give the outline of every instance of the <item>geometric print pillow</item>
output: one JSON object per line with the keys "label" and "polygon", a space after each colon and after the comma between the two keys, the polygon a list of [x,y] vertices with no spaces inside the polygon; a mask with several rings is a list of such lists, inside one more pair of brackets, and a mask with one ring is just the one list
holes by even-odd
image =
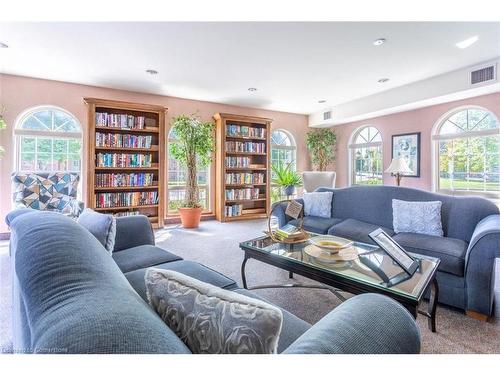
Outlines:
{"label": "geometric print pillow", "polygon": [[69,213],[73,210],[70,202],[76,198],[79,179],[79,173],[62,172],[44,173],[14,172],[12,175],[12,180],[13,200],[17,206],[21,206],[39,210],[56,211],[65,213]]}

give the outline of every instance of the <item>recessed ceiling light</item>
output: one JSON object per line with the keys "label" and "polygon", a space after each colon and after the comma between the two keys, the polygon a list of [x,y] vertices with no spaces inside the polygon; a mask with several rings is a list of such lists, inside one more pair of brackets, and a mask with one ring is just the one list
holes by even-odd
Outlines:
{"label": "recessed ceiling light", "polygon": [[7,44],[0,42],[0,48],[8,48],[9,46]]}
{"label": "recessed ceiling light", "polygon": [[147,68],[146,73],[153,75],[159,74],[158,73],[158,71],[152,69],[148,69]]}
{"label": "recessed ceiling light", "polygon": [[378,46],[379,46],[385,43],[386,41],[386,39],[384,38],[378,38],[380,39],[376,39],[373,43],[373,45]]}
{"label": "recessed ceiling light", "polygon": [[466,39],[457,43],[456,44],[457,47],[461,49],[464,49],[470,46],[476,42],[477,42],[479,38],[477,35]]}
{"label": "recessed ceiling light", "polygon": [[382,78],[378,80],[378,83],[384,83],[389,81],[389,78]]}
{"label": "recessed ceiling light", "polygon": [[251,87],[247,89],[249,90],[247,91],[253,92],[257,91],[257,88],[253,87]]}
{"label": "recessed ceiling light", "polygon": [[318,103],[322,104],[327,102],[325,101],[327,100],[318,100]]}

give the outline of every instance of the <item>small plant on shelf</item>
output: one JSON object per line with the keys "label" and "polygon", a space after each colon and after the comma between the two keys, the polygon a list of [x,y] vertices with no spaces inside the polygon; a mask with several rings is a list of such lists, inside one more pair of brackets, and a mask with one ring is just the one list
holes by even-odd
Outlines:
{"label": "small plant on shelf", "polygon": [[272,182],[280,187],[284,189],[285,195],[290,196],[294,194],[296,186],[300,186],[302,184],[302,180],[299,174],[292,168],[293,164],[291,163],[286,164],[282,162],[273,162],[271,167],[273,174]]}
{"label": "small plant on shelf", "polygon": [[309,151],[312,163],[319,171],[326,171],[328,165],[334,161],[335,157],[336,134],[333,130],[326,128],[322,129],[317,129],[309,131],[307,134],[306,144]]}
{"label": "small plant on shelf", "polygon": [[194,228],[198,227],[201,215],[202,205],[200,202],[197,174],[198,169],[206,167],[210,164],[214,147],[214,139],[213,135],[214,127],[213,123],[209,122],[204,122],[194,116],[181,115],[176,117],[172,121],[173,131],[178,141],[171,145],[171,152],[173,156],[179,163],[187,168],[185,200],[179,205],[178,209],[182,223],[185,228]]}

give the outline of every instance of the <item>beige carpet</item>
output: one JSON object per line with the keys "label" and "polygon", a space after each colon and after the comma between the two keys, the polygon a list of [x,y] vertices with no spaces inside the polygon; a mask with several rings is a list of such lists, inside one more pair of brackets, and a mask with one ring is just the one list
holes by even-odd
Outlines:
{"label": "beige carpet", "polygon": [[[206,221],[196,230],[186,230],[173,225],[156,233],[158,245],[186,259],[200,262],[231,277],[241,285],[240,268],[244,253],[239,248],[239,242],[261,235],[265,225],[265,221],[255,221],[224,223],[213,221]],[[426,317],[420,316],[418,320],[422,335],[422,353],[500,353],[500,323],[499,319],[492,323],[480,322],[467,317],[461,312],[440,305],[437,314],[437,333],[433,333],[428,330]],[[310,289],[270,289],[255,292],[310,323],[314,323],[340,303],[330,292]],[[11,305],[10,260],[8,254],[8,242],[0,241],[0,351],[8,352],[11,347]],[[249,286],[267,283],[284,283],[289,281],[287,272],[264,264],[255,260],[251,260],[247,263],[246,272]],[[497,261],[497,300],[500,300],[500,267]],[[296,281],[309,282],[311,281],[296,275]],[[498,305],[496,316],[500,316]]]}

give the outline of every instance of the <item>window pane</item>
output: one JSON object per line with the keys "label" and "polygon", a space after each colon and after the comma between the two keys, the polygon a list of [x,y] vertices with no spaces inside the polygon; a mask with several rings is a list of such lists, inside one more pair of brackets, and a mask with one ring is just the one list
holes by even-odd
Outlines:
{"label": "window pane", "polygon": [[37,156],[37,160],[36,171],[51,171],[52,167],[52,161],[51,154],[43,153],[38,153]]}
{"label": "window pane", "polygon": [[20,156],[20,170],[23,171],[34,171],[35,169],[35,153],[21,153]]}
{"label": "window pane", "polygon": [[36,141],[34,137],[21,137],[21,152],[35,152],[35,149]]}
{"label": "window pane", "polygon": [[362,147],[354,150],[353,164],[354,168],[353,179],[354,184],[369,185],[378,185],[382,184],[382,152],[381,147]]}
{"label": "window pane", "polygon": [[30,116],[22,123],[21,128],[26,130],[43,131],[50,131],[50,128],[48,127],[43,123],[39,120],[33,116]]}
{"label": "window pane", "polygon": [[62,154],[55,154],[53,155],[53,159],[52,170],[57,171],[63,171],[67,170],[67,163],[68,157],[66,153]]}
{"label": "window pane", "polygon": [[53,130],[57,131],[68,132],[79,132],[80,130],[74,118],[73,118],[69,115],[68,114],[61,111],[54,111],[54,118],[55,122]]}
{"label": "window pane", "polygon": [[67,170],[72,171],[79,171],[81,168],[81,159],[80,154],[69,154],[68,157],[68,161]]}
{"label": "window pane", "polygon": [[37,151],[39,152],[48,153],[52,152],[52,139],[48,138],[38,138],[37,147]]}
{"label": "window pane", "polygon": [[55,139],[54,141],[53,152],[56,153],[65,153],[67,152],[68,142],[67,140]]}
{"label": "window pane", "polygon": [[80,153],[81,151],[81,144],[82,144],[81,140],[69,140],[69,153]]}

